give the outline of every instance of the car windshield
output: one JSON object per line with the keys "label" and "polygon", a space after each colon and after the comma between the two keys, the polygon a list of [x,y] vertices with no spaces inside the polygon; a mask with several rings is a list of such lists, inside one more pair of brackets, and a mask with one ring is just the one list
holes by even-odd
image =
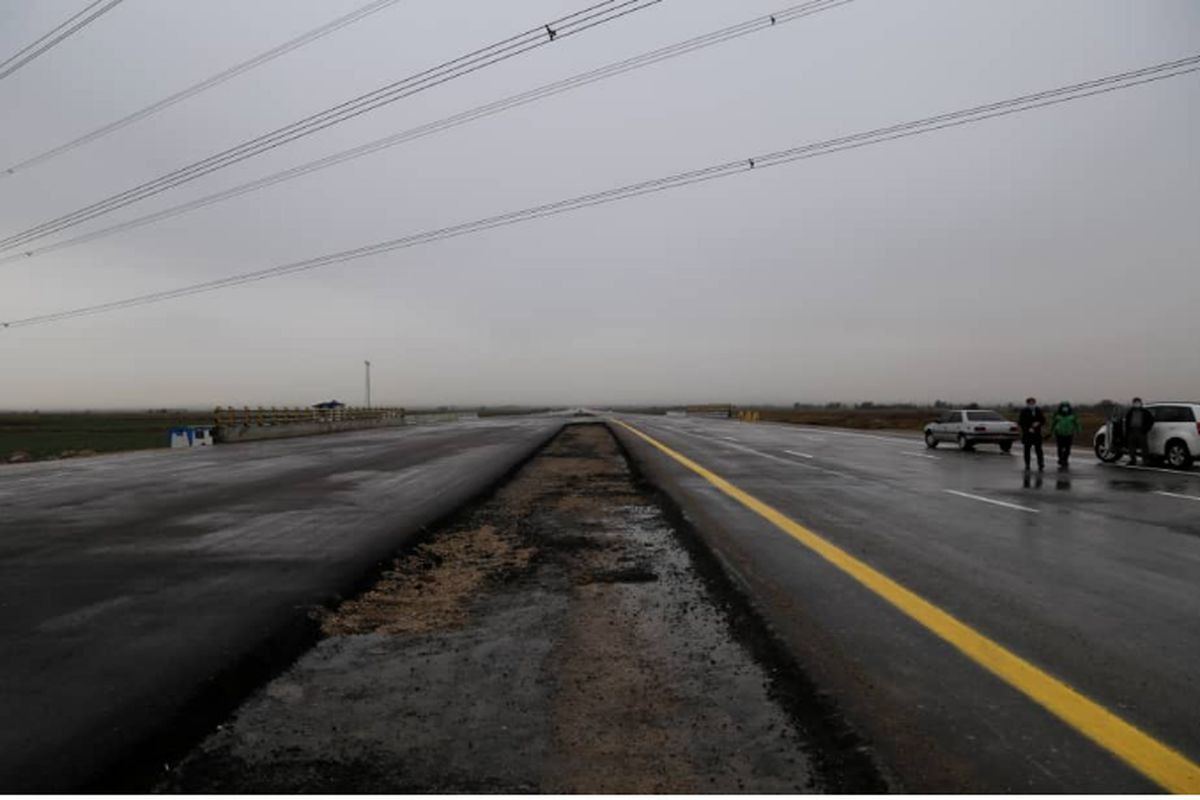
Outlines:
{"label": "car windshield", "polygon": [[1006,421],[1004,417],[998,413],[993,411],[967,411],[967,419],[970,421]]}

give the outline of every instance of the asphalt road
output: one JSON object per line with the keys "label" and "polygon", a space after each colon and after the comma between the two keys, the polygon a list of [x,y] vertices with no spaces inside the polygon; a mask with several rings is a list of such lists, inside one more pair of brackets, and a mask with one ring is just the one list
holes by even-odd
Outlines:
{"label": "asphalt road", "polygon": [[[989,644],[977,662],[877,592],[687,466],[614,423],[622,441],[648,477],[670,495],[819,685],[827,689],[866,736],[898,785],[915,792],[1154,792],[1170,779],[1194,781],[1200,748],[1200,473],[1101,466],[1087,450],[1079,451],[1068,473],[1055,470],[1052,454],[1046,474],[1024,474],[1019,454],[1003,455],[993,446],[968,454],[944,447],[928,452],[919,438],[783,425],[633,415],[619,418],[764,503],[1024,660],[1086,698],[1063,701],[1085,706],[1088,698],[1184,759],[1157,767],[1155,781],[1094,740],[1103,721],[1068,721],[1034,701],[1022,686],[1044,678],[1004,681],[983,667]],[[1121,734],[1115,739],[1154,755],[1153,747]]]}
{"label": "asphalt road", "polygon": [[0,781],[0,791],[66,791],[119,785],[196,732],[188,728],[214,716],[219,720],[245,689],[297,655],[316,635],[310,611],[354,591],[412,535],[486,490],[554,435],[563,419],[520,418],[232,445],[197,451],[158,451],[0,468]]}

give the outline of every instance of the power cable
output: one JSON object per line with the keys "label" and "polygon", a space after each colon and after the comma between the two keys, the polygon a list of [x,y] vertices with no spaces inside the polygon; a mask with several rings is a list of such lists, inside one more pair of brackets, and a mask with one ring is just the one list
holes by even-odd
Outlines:
{"label": "power cable", "polygon": [[813,0],[616,62],[389,136],[168,208],[52,244],[0,257],[0,264],[45,254],[153,223],[309,174],[404,143],[409,142],[596,82],[732,40],[849,3],[854,0]]}
{"label": "power cable", "polygon": [[374,0],[352,12],[320,26],[267,51],[224,70],[191,86],[117,120],[102,126],[65,143],[13,165],[3,170],[0,175],[11,175],[47,161],[81,146],[101,138],[227,81],[241,74],[298,48],[316,41],[338,30],[395,4],[400,0]]}
{"label": "power cable", "polygon": [[[96,0],[85,8],[7,59],[0,63],[0,80],[4,79],[63,41],[119,4],[122,0]],[[93,12],[97,6],[104,6]]]}
{"label": "power cable", "polygon": [[1190,57],[1080,83],[832,139],[753,156],[485,218],[277,266],[177,288],[138,295],[114,301],[3,322],[0,327],[7,328],[41,324],[168,300],[276,277],[546,217],[798,161],[1052,106],[1200,71],[1200,54]]}
{"label": "power cable", "polygon": [[[23,241],[44,236],[165,190],[309,134],[375,109],[381,106],[547,43],[553,40],[539,27],[460,57],[353,99],[180,169],[147,183],[1,241],[0,249],[5,249]],[[573,27],[566,36],[624,14],[612,15],[612,9],[596,13],[595,9],[614,4],[617,0],[606,1],[551,23],[566,28]],[[632,5],[644,6],[661,1],[625,0],[616,9]],[[609,18],[584,25],[598,16]]]}
{"label": "power cable", "polygon": [[0,241],[0,250],[10,249],[79,224],[306,136],[428,89],[565,38],[658,4],[661,0],[607,0],[548,24],[555,34],[552,38],[543,25],[357,97],[160,177],[51,221],[38,225]]}

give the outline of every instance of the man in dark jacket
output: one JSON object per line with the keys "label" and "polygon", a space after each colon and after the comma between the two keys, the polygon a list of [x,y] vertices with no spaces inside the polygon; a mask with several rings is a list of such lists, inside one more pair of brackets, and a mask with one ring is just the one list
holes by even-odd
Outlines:
{"label": "man in dark jacket", "polygon": [[1042,430],[1046,422],[1045,415],[1038,405],[1035,398],[1029,397],[1026,401],[1026,405],[1019,414],[1018,425],[1021,431],[1024,454],[1025,469],[1029,471],[1031,464],[1031,448],[1036,451],[1039,472],[1044,470],[1044,457],[1042,443]]}
{"label": "man in dark jacket", "polygon": [[1134,466],[1137,462],[1137,455],[1139,451],[1143,454],[1143,462],[1147,454],[1147,440],[1148,434],[1154,423],[1154,418],[1150,411],[1144,408],[1141,399],[1135,397],[1125,417],[1125,433],[1126,449],[1130,458],[1128,463]]}

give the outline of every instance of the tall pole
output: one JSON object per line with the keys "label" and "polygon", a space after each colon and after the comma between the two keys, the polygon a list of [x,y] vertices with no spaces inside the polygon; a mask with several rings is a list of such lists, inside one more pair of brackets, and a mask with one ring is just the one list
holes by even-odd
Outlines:
{"label": "tall pole", "polygon": [[371,385],[370,370],[371,364],[369,360],[364,360],[365,370],[366,402],[367,409],[371,409]]}

